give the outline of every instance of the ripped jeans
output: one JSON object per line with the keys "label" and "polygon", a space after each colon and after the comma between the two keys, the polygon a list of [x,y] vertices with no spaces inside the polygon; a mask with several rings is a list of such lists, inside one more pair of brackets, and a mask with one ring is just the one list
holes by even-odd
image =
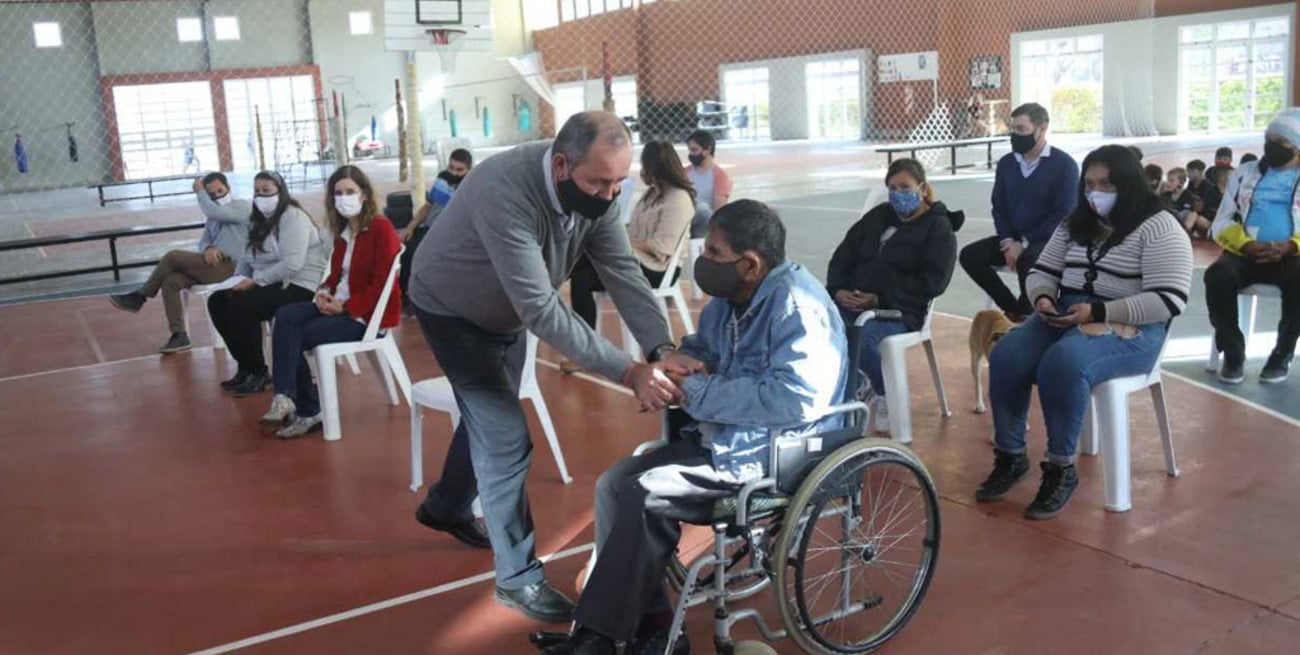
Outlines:
{"label": "ripped jeans", "polygon": [[[990,355],[990,397],[994,415],[995,443],[998,450],[1013,454],[1026,452],[1025,432],[1033,385],[1037,384],[1046,426],[1048,444],[1047,460],[1063,464],[1073,463],[1086,413],[1089,408],[1092,387],[1112,379],[1148,372],[1158,357],[1166,335],[1166,325],[1161,323],[1138,326],[1137,335],[1125,338],[1109,330],[1098,336],[1087,335],[1077,327],[1063,329],[1050,325],[1036,313],[1020,327],[1011,331],[1000,340]],[[1071,305],[1100,299],[1065,295],[1057,304],[1063,311]]]}

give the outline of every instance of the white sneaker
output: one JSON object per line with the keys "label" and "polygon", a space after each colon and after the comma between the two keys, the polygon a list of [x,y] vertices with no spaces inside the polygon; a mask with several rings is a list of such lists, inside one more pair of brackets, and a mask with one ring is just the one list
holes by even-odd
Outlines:
{"label": "white sneaker", "polygon": [[886,433],[890,431],[890,423],[889,410],[885,396],[876,396],[873,400],[871,407],[872,415],[874,422],[874,430],[878,433]]}
{"label": "white sneaker", "polygon": [[275,433],[276,437],[282,439],[293,439],[301,437],[316,430],[321,429],[323,419],[321,415],[317,415],[308,417],[298,416],[288,425]]}
{"label": "white sneaker", "polygon": [[276,394],[273,398],[270,408],[259,420],[262,424],[279,424],[284,422],[293,417],[296,410],[295,402],[284,394]]}

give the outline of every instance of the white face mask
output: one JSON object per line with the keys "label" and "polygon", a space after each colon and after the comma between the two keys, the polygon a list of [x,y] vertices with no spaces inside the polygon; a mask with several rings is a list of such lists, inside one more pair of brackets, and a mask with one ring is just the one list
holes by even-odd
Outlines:
{"label": "white face mask", "polygon": [[1113,210],[1117,201],[1118,194],[1114,192],[1093,191],[1086,194],[1087,199],[1097,214],[1103,218],[1108,218]]}
{"label": "white face mask", "polygon": [[357,194],[351,195],[340,195],[336,194],[334,197],[334,203],[336,211],[342,216],[346,218],[351,218],[360,214],[362,209],[362,196]]}
{"label": "white face mask", "polygon": [[220,198],[213,199],[215,204],[222,207],[230,205],[233,201],[233,197],[228,193]]}
{"label": "white face mask", "polygon": [[263,216],[268,218],[273,215],[279,203],[279,196],[258,196],[253,199],[253,203],[255,207]]}

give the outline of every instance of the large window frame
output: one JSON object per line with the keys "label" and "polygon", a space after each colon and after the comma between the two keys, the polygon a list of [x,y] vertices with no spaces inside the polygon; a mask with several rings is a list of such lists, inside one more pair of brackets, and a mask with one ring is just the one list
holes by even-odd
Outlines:
{"label": "large window frame", "polygon": [[1179,91],[1178,108],[1180,132],[1256,131],[1264,129],[1275,114],[1287,105],[1286,84],[1290,59],[1288,45],[1294,30],[1288,14],[1258,18],[1182,26],[1179,30]]}
{"label": "large window frame", "polygon": [[1104,99],[1104,35],[1098,33],[1021,41],[1018,49],[1020,89],[1020,103],[1035,102],[1045,107],[1051,115],[1053,131],[1059,133],[1100,133],[1102,129],[1102,110]]}
{"label": "large window frame", "polygon": [[805,81],[807,92],[808,138],[815,140],[856,140],[862,138],[863,127],[863,106],[862,77],[864,70],[861,60],[856,57],[808,61],[804,65]]}
{"label": "large window frame", "polygon": [[634,8],[639,5],[652,4],[657,0],[556,0],[557,8],[557,14],[561,23],[569,22],[593,16]]}
{"label": "large window frame", "polygon": [[723,69],[722,74],[722,99],[730,113],[728,135],[730,140],[769,140],[771,136],[770,91],[771,69],[767,66],[754,66],[750,67]]}

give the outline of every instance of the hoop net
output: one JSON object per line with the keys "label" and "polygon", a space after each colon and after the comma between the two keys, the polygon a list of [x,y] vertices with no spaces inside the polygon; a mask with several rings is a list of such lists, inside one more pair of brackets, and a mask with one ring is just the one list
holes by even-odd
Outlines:
{"label": "hoop net", "polygon": [[447,74],[454,73],[456,56],[463,46],[463,38],[466,34],[465,30],[442,28],[435,28],[426,30],[434,50],[439,57],[442,73]]}

